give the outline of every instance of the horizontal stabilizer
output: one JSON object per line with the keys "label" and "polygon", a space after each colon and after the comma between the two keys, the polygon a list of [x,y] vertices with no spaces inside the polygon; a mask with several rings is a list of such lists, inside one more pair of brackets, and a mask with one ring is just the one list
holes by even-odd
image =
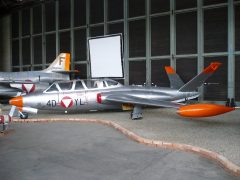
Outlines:
{"label": "horizontal stabilizer", "polygon": [[170,83],[170,87],[174,89],[178,89],[184,85],[183,81],[181,79],[179,76],[172,67],[168,66],[165,66],[165,70],[168,76]]}
{"label": "horizontal stabilizer", "polygon": [[179,91],[184,92],[189,92],[194,91],[199,87],[214,73],[219,67],[222,63],[218,62],[212,62],[208,67],[204,69],[201,73],[196,76],[191,80],[180,88]]}
{"label": "horizontal stabilizer", "polygon": [[74,73],[72,74],[76,73],[80,73],[80,71],[79,70],[75,70],[63,71],[54,71],[54,70],[51,72],[60,73],[64,73],[69,74]]}

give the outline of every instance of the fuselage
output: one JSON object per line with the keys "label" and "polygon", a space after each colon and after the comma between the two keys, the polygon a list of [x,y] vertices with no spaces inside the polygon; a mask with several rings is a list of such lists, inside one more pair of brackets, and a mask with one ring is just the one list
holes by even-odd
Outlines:
{"label": "fuselage", "polygon": [[[97,80],[93,81],[81,80],[73,80],[75,81],[61,82],[56,82],[52,84],[49,88],[42,92],[38,92],[29,94],[23,97],[23,107],[28,107],[35,108],[41,110],[73,111],[77,111],[78,112],[83,111],[115,109],[121,109],[123,104],[121,103],[100,103],[98,100],[98,94],[102,94],[102,98],[104,101],[104,95],[109,93],[116,94],[126,94],[135,97],[143,98],[162,101],[180,102],[189,99],[196,98],[199,94],[196,92],[180,92],[176,89],[155,87],[137,86],[124,86],[114,81],[110,80],[105,80],[101,81]],[[99,85],[94,87],[94,85],[98,81]]]}
{"label": "fuselage", "polygon": [[52,83],[56,81],[65,80],[69,80],[69,76],[68,74],[58,73],[50,72],[52,73],[41,71],[28,71],[24,72],[0,72],[0,80],[13,81],[24,81],[29,80],[33,82],[43,82]]}

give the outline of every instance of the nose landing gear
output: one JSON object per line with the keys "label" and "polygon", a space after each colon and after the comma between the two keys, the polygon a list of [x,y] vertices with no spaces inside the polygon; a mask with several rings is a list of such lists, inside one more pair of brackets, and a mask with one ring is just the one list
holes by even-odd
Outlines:
{"label": "nose landing gear", "polygon": [[28,113],[24,112],[19,112],[19,117],[22,119],[28,119]]}

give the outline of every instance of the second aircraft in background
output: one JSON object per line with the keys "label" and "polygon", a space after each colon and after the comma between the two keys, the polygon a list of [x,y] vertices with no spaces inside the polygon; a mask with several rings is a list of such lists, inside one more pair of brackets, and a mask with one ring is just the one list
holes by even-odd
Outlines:
{"label": "second aircraft in background", "polygon": [[70,66],[70,54],[68,53],[61,53],[53,62],[48,68],[40,71],[36,71],[16,72],[0,72],[0,100],[7,98],[16,96],[18,92],[25,93],[29,93],[33,92],[37,90],[43,90],[47,88],[50,84],[56,81],[65,80],[69,80]]}

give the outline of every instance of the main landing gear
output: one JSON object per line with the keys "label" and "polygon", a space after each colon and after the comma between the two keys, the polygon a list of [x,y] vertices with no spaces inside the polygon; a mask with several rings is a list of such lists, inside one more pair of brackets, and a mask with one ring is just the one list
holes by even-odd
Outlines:
{"label": "main landing gear", "polygon": [[141,106],[139,105],[135,105],[131,114],[131,119],[134,120],[138,120],[142,118],[143,117],[142,113],[143,115],[143,111]]}

